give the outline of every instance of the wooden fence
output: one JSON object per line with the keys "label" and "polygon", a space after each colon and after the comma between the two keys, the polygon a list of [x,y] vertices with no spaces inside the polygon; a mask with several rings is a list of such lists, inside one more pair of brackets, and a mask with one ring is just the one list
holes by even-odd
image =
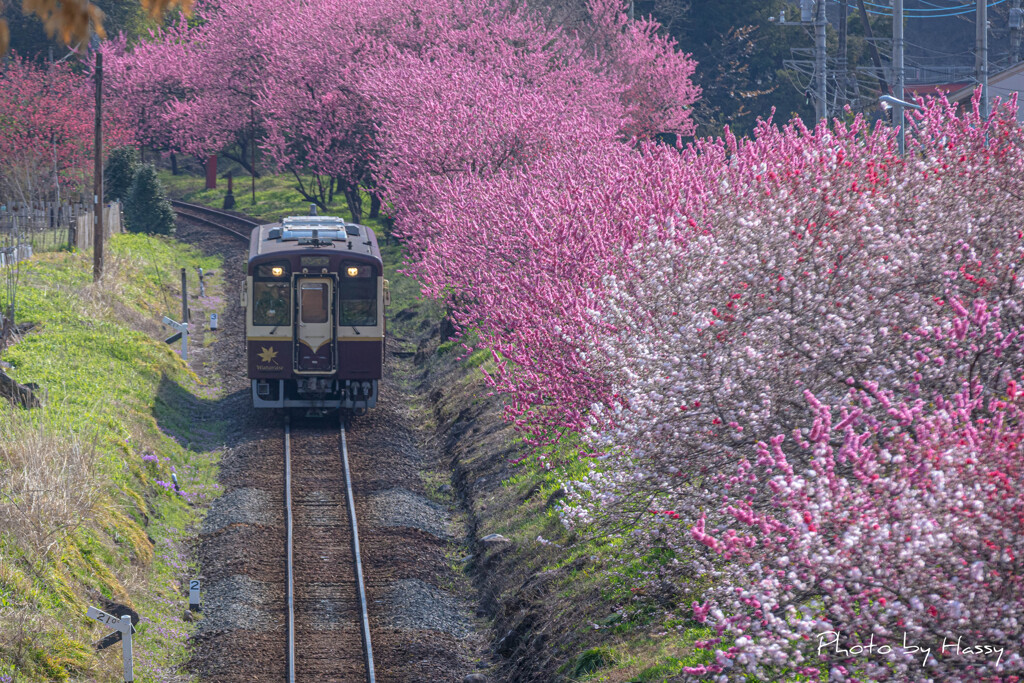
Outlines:
{"label": "wooden fence", "polygon": [[[69,203],[41,202],[25,205],[0,206],[0,248],[28,245],[33,251],[50,251],[64,249],[74,246],[79,249],[92,248],[94,215],[92,206],[80,203]],[[104,208],[105,235],[109,236],[122,231],[120,203],[113,203]]]}
{"label": "wooden fence", "polygon": [[[73,238],[76,248],[84,250],[93,247],[95,215],[92,211],[77,217]],[[114,202],[103,208],[103,219],[104,233],[107,238],[114,234],[123,232],[121,216],[121,206],[119,202]]]}

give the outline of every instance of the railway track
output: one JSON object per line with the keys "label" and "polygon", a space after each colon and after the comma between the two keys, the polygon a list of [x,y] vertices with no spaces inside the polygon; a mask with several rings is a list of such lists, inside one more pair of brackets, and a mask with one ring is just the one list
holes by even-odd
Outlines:
{"label": "railway track", "polygon": [[375,676],[366,600],[344,426],[331,428],[307,424],[293,433],[291,421],[285,418],[285,485],[287,576],[288,681],[363,681],[375,683]]}
{"label": "railway track", "polygon": [[247,243],[249,242],[251,230],[259,224],[255,221],[222,211],[199,205],[171,199],[172,206],[178,215],[229,234],[243,240]]}

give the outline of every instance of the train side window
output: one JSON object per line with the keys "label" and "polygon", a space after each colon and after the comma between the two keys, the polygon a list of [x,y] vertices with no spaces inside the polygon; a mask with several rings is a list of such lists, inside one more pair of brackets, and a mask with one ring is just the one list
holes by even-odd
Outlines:
{"label": "train side window", "polygon": [[290,285],[286,282],[253,282],[253,326],[277,326],[290,324]]}
{"label": "train side window", "polygon": [[300,286],[301,302],[301,317],[303,323],[322,323],[327,322],[329,313],[329,301],[327,284],[322,283],[305,283]]}

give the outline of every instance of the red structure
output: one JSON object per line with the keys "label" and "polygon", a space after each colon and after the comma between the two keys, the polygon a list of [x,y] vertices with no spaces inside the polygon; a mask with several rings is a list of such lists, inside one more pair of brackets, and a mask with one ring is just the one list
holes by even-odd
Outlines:
{"label": "red structure", "polygon": [[206,182],[205,189],[216,189],[217,169],[217,159],[216,155],[213,155],[208,158],[206,166]]}

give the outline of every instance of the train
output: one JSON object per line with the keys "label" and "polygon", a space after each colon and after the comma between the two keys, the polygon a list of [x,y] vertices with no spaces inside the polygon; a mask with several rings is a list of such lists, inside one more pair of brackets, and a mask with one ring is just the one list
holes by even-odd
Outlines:
{"label": "train", "polygon": [[345,221],[337,216],[287,216],[281,222],[257,226],[251,232],[245,287],[241,296],[245,315],[246,353],[254,407],[261,409],[304,408],[311,412],[337,409],[352,415],[362,414],[376,405],[385,356],[386,321],[385,310],[390,303],[390,293],[376,236],[370,227]]}

